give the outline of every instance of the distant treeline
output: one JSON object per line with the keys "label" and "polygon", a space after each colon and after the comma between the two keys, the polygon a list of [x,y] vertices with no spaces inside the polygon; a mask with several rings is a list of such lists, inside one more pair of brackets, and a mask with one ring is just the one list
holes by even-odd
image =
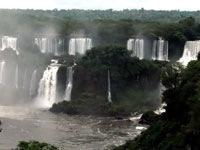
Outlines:
{"label": "distant treeline", "polygon": [[128,39],[134,35],[138,36],[142,36],[150,38],[156,38],[159,36],[163,37],[169,41],[169,56],[171,60],[173,59],[175,60],[181,57],[185,41],[191,40],[195,40],[199,39],[200,35],[200,12],[168,11],[163,11],[143,10],[145,9],[137,10],[125,10],[121,11],[105,10],[55,10],[19,10],[15,9],[11,10],[1,9],[0,12],[0,16],[1,20],[0,25],[0,35],[24,36],[24,39],[27,39],[27,37],[44,34],[45,35],[60,35],[69,37],[74,35],[77,36],[86,36],[91,37],[94,41],[94,46],[99,45],[111,43],[119,44],[125,46]]}
{"label": "distant treeline", "polygon": [[126,9],[119,11],[110,9],[104,10],[85,10],[77,9],[65,10],[61,9],[61,10],[56,9],[50,10],[34,10],[30,9],[26,10],[15,9],[11,10],[7,9],[1,9],[0,12],[1,14],[20,15],[24,15],[24,14],[32,16],[40,16],[42,15],[48,17],[57,17],[60,19],[64,19],[69,18],[77,20],[92,20],[96,19],[111,20],[129,19],[138,20],[150,21],[173,22],[177,22],[185,18],[190,17],[190,16],[195,18],[199,23],[200,21],[200,11],[180,11],[178,10],[166,11],[146,10],[142,8],[140,9]]}

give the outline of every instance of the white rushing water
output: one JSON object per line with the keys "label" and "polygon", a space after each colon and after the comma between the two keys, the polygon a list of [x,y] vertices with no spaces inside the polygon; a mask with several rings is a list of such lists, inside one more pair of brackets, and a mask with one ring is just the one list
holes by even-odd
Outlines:
{"label": "white rushing water", "polygon": [[107,150],[111,149],[115,146],[122,145],[128,140],[132,139],[136,136],[141,133],[141,129],[142,125],[140,125],[140,129],[138,129],[138,119],[134,119],[133,122],[125,120],[116,120],[115,118],[105,117],[79,116],[80,115],[71,116],[63,114],[54,114],[46,110],[40,110],[32,108],[31,106],[26,105],[20,107],[0,106],[0,116],[2,123],[1,127],[2,131],[0,134],[0,150],[10,150],[16,147],[19,141],[23,141],[36,140],[42,142],[46,142],[58,146],[60,150]]}
{"label": "white rushing water", "polygon": [[152,60],[156,60],[157,58],[157,40],[154,40],[152,50]]}
{"label": "white rushing water", "polygon": [[0,62],[0,84],[3,84],[4,83],[5,69],[5,61],[1,61],[3,62]]}
{"label": "white rushing water", "polygon": [[153,60],[168,61],[168,41],[166,41],[160,37],[158,38],[160,39],[153,41],[152,46],[148,45],[149,44],[148,40],[140,39],[139,38],[133,39],[129,39],[127,43],[127,49],[131,51],[132,51],[132,56],[135,56],[139,58],[140,59],[148,58]]}
{"label": "white rushing water", "polygon": [[108,69],[108,102],[112,102],[111,93],[111,86],[110,75],[110,71]]}
{"label": "white rushing water", "polygon": [[144,40],[142,39],[129,39],[127,43],[127,49],[131,51],[132,51],[132,56],[135,56],[139,58],[139,59],[143,59],[144,57]]}
{"label": "white rushing water", "polygon": [[180,57],[179,62],[186,66],[191,60],[197,60],[197,56],[200,51],[200,40],[196,40],[198,41],[187,41],[185,44],[183,54],[181,58]]}
{"label": "white rushing water", "polygon": [[77,53],[82,55],[85,54],[86,50],[90,50],[91,49],[93,45],[92,44],[92,39],[88,38],[72,38],[71,40],[70,38],[69,45],[69,55],[75,55]]}
{"label": "white rushing water", "polygon": [[64,50],[64,39],[62,38],[52,38],[43,37],[39,38],[35,38],[35,45],[36,43],[39,47],[41,52],[44,53],[51,53],[57,56],[61,56],[59,55],[63,54]]}
{"label": "white rushing water", "polygon": [[15,37],[6,36],[2,36],[1,39],[1,50],[4,50],[6,48],[11,48],[16,51],[17,49],[17,38]]}
{"label": "white rushing water", "polygon": [[15,89],[19,88],[19,72],[18,63],[13,69],[11,66],[11,68],[6,65],[7,63],[7,62],[3,60],[3,61],[0,62],[0,84],[1,84],[8,87],[15,88],[17,88]]}
{"label": "white rushing water", "polygon": [[156,45],[157,48],[155,52],[154,50],[152,51],[157,53],[156,54],[152,54],[152,56],[153,56],[155,60],[166,61],[168,61],[168,41],[166,41],[160,37],[159,36],[159,40],[156,41],[157,47]]}
{"label": "white rushing water", "polygon": [[166,108],[167,104],[166,103],[162,103],[160,107],[153,112],[158,115],[159,115],[165,112],[166,112],[165,106]]}
{"label": "white rushing water", "polygon": [[66,88],[65,93],[64,100],[69,101],[71,101],[71,95],[73,84],[73,67],[68,67],[67,70],[67,77]]}
{"label": "white rushing water", "polygon": [[34,70],[31,77],[31,81],[30,85],[29,94],[31,97],[34,96],[35,96],[37,88],[37,75],[36,77],[37,73],[37,70]]}
{"label": "white rushing water", "polygon": [[52,62],[46,69],[43,74],[43,75],[42,79],[41,79],[39,84],[38,95],[36,99],[37,102],[36,102],[39,107],[48,107],[48,108],[52,106],[56,101],[56,96],[57,78],[57,72],[60,66],[60,65],[57,60],[52,60]]}
{"label": "white rushing water", "polygon": [[[153,112],[159,115],[165,112],[166,112],[165,106],[166,108],[167,104],[165,103],[162,102],[162,100],[160,106]],[[159,89],[160,100],[164,99],[163,98],[163,94],[166,89],[166,87],[161,83],[163,82],[160,82]]]}

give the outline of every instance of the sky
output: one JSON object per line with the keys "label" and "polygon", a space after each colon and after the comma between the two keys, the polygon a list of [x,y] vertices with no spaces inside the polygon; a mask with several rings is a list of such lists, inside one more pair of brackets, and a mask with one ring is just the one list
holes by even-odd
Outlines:
{"label": "sky", "polygon": [[11,8],[28,9],[56,9],[54,8],[61,9],[103,9],[101,10],[108,9],[120,10],[127,9],[139,9],[144,8],[144,9],[165,10],[184,10],[191,11],[200,10],[200,1],[198,0],[0,0],[0,8],[6,8],[13,9]]}

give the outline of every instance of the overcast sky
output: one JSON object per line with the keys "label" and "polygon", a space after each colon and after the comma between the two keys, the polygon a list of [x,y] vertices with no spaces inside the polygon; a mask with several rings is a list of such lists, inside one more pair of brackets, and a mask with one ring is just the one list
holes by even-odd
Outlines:
{"label": "overcast sky", "polygon": [[28,9],[26,8],[35,9],[55,9],[53,8],[62,9],[75,9],[73,8],[80,9],[109,9],[111,8],[116,10],[131,9],[138,9],[142,8],[146,9],[165,10],[190,10],[188,11],[196,10],[200,10],[200,1],[198,0],[0,0],[0,8],[13,8]]}

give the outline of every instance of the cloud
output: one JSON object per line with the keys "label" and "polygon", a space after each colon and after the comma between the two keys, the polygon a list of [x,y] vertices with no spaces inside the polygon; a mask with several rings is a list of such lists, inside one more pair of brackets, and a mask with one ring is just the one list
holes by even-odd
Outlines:
{"label": "cloud", "polygon": [[199,9],[197,0],[184,1],[180,0],[167,0],[163,1],[159,0],[28,0],[30,1],[24,0],[4,0],[6,1],[2,1],[0,7],[3,8],[19,8],[24,9],[28,8],[39,9],[52,9],[56,8],[61,9],[111,9],[110,8],[118,10],[127,9],[138,9],[143,8],[147,9],[164,10],[197,10]]}

